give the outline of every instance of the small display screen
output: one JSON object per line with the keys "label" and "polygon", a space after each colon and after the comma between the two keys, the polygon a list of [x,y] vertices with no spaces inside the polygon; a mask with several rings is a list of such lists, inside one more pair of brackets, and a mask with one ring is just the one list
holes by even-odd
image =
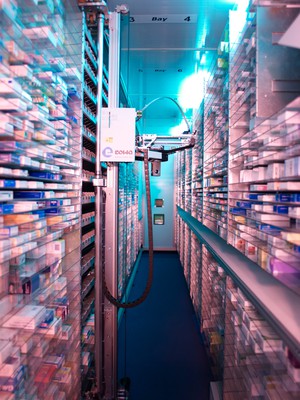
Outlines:
{"label": "small display screen", "polygon": [[164,225],[164,214],[154,214],[154,225]]}

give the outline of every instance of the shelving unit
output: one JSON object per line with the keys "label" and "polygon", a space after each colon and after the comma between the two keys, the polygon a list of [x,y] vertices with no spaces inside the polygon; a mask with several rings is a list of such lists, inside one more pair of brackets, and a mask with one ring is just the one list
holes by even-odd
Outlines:
{"label": "shelving unit", "polygon": [[199,324],[200,324],[201,316],[202,300],[201,302],[202,284],[201,266],[202,254],[202,247],[196,236],[191,232],[191,252],[190,269],[191,273],[190,278],[190,294],[193,304],[195,311],[196,317]]}
{"label": "shelving unit", "polygon": [[[295,1],[250,1],[245,10],[241,4],[229,14],[229,21],[210,69],[203,102],[195,114],[195,125],[199,133],[191,156],[186,152],[177,156],[177,197],[178,214],[176,232],[177,247],[190,291],[201,332],[207,347],[215,382],[220,384],[223,399],[258,398],[263,399],[296,398],[300,393],[299,327],[295,327],[296,317],[288,311],[300,304],[299,229],[300,197],[300,124],[299,55],[299,50],[279,45],[281,36],[279,32],[285,32],[296,17]],[[192,163],[192,206],[190,212],[184,189],[190,182],[183,165],[189,165],[190,158]],[[192,248],[189,273],[186,273],[186,248]],[[280,311],[276,316],[276,300]],[[289,64],[286,71],[283,66]]]}
{"label": "shelving unit", "polygon": [[57,1],[36,5],[34,1],[5,2],[0,4],[1,48],[0,118],[1,178],[0,200],[1,246],[1,340],[0,393],[2,398],[29,399],[56,399],[79,398],[81,382],[80,373],[80,274],[80,204],[81,94],[80,65],[81,43],[77,42],[81,34],[80,16],[75,2],[71,1]]}
{"label": "shelving unit", "polygon": [[[203,148],[204,126],[204,101],[203,101],[194,119],[194,130],[197,131],[196,140],[195,145],[192,152],[192,215],[200,221],[202,221],[203,213],[202,214],[203,208]],[[179,172],[179,180],[180,178],[180,170]],[[181,204],[177,202],[177,204]]]}
{"label": "shelving unit", "polygon": [[[230,75],[230,137],[229,148],[230,192],[228,221],[229,227],[228,241],[256,263],[282,281],[293,290],[299,292],[299,259],[296,248],[291,249],[292,245],[285,239],[290,231],[297,235],[297,180],[299,183],[299,171],[294,168],[300,153],[297,148],[299,100],[294,100],[298,90],[292,87],[292,82],[299,74],[296,69],[289,67],[287,72],[281,68],[282,62],[287,62],[292,66],[299,57],[299,50],[278,46],[276,32],[285,31],[298,13],[294,10],[289,10],[284,7],[276,9],[276,14],[272,7],[256,7],[253,1],[245,15],[247,21],[235,42],[231,28]],[[236,12],[231,12],[232,27],[236,18]],[[273,61],[280,58],[281,64]],[[285,86],[279,88],[279,81]]]}
{"label": "shelving unit", "polygon": [[[263,315],[246,294],[234,281],[224,268],[230,267],[225,257],[221,264],[218,260],[223,258],[225,242],[222,246],[215,241],[215,237],[209,234],[210,230],[201,230],[203,225],[196,220],[190,220],[187,213],[182,210],[180,214],[185,228],[192,231],[192,243],[194,248],[197,241],[198,256],[192,258],[191,271],[199,271],[201,294],[200,309],[195,309],[200,321],[200,330],[206,346],[211,365],[213,381],[221,383],[222,399],[235,399],[260,397],[266,399],[282,398],[289,399],[299,396],[300,390],[299,368],[300,364],[295,355],[270,322]],[[194,278],[190,281],[192,286],[199,280]],[[278,298],[282,289],[278,287]]]}
{"label": "shelving unit", "polygon": [[95,262],[95,193],[93,183],[95,176],[96,152],[97,100],[97,90],[98,48],[92,36],[88,23],[88,17],[85,12],[82,12],[82,74],[83,122],[82,129],[83,133],[82,144],[82,191],[84,200],[82,204],[81,231],[81,329],[82,351],[82,391],[84,392],[90,388],[91,383],[90,378],[93,373],[94,353],[94,338],[95,334],[94,317],[94,309],[95,295],[94,291],[95,279],[95,274],[94,270]]}
{"label": "shelving unit", "polygon": [[118,270],[118,295],[120,299],[124,297],[133,269],[137,256],[141,248],[142,239],[141,232],[142,232],[138,216],[138,163],[120,163],[119,168],[119,247]]}
{"label": "shelving unit", "polygon": [[212,62],[209,74],[209,78],[206,84],[206,92],[204,100],[204,125],[203,129],[204,141],[204,191],[203,214],[203,223],[223,238],[227,238],[227,220],[228,166],[228,83],[228,54],[229,48],[228,33],[229,27],[227,26],[223,35],[223,39],[220,43],[217,53]]}

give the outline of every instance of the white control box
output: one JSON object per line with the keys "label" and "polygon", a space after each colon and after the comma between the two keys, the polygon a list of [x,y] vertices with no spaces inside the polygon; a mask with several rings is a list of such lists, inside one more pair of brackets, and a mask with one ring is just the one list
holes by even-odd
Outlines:
{"label": "white control box", "polygon": [[135,132],[136,110],[132,108],[103,108],[101,112],[101,153],[100,160],[106,162],[134,162],[135,158]]}

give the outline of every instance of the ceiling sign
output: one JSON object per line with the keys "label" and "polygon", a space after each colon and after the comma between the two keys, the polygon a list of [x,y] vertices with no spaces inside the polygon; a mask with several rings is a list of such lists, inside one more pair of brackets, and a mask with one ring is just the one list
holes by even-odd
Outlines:
{"label": "ceiling sign", "polygon": [[197,23],[197,18],[198,18],[197,14],[168,14],[164,15],[134,15],[130,16],[130,22],[135,23],[188,23]]}

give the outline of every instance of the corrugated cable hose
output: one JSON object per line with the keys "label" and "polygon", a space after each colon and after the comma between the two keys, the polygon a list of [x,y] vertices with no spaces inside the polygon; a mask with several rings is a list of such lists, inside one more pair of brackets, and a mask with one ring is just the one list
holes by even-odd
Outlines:
{"label": "corrugated cable hose", "polygon": [[150,184],[149,169],[148,148],[142,152],[144,152],[144,160],[145,182],[146,189],[147,207],[148,230],[149,252],[149,268],[147,281],[145,289],[143,293],[140,297],[135,300],[128,302],[121,302],[113,296],[107,286],[105,276],[105,268],[103,268],[103,277],[104,293],[107,299],[114,305],[119,308],[132,308],[137,306],[143,302],[147,297],[150,291],[152,285],[153,277],[153,231],[152,220],[151,201]]}

